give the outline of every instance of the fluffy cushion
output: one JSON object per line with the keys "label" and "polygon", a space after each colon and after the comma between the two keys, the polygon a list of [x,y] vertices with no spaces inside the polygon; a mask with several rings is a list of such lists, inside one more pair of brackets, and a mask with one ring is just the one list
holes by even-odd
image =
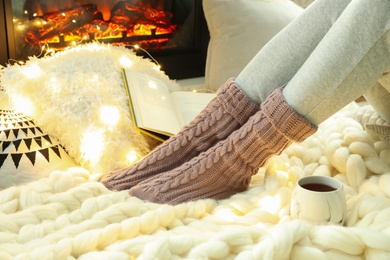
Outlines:
{"label": "fluffy cushion", "polygon": [[257,52],[277,33],[302,12],[302,8],[288,0],[203,0],[203,7],[211,38],[209,43],[206,63],[205,78],[205,87],[216,91],[229,77],[236,77]]}
{"label": "fluffy cushion", "polygon": [[41,128],[37,127],[31,118],[23,114],[16,111],[8,101],[8,97],[4,91],[0,91],[0,189],[22,184],[40,179],[40,178],[49,176],[50,173],[55,170],[64,170],[70,167],[76,166],[75,162],[66,152],[56,139],[44,132]]}
{"label": "fluffy cushion", "polygon": [[93,172],[107,172],[119,167],[125,167],[131,163],[137,158],[146,154],[149,150],[148,142],[145,137],[133,128],[131,121],[126,94],[121,73],[121,67],[126,67],[158,78],[165,82],[173,90],[179,89],[178,85],[172,81],[162,72],[157,70],[155,64],[148,60],[135,55],[132,51],[123,47],[117,47],[95,43],[74,47],[58,53],[51,57],[41,58],[30,58],[24,66],[15,65],[4,68],[1,81],[18,109],[32,116],[36,122],[43,130],[59,139],[71,156],[82,166]]}

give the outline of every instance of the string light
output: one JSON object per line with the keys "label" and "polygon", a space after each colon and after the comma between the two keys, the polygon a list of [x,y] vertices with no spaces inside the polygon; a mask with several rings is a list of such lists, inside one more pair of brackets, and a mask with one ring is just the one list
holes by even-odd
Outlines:
{"label": "string light", "polygon": [[13,59],[9,59],[8,62],[10,64],[13,62],[18,64],[19,65],[24,65],[25,63],[25,61],[17,60]]}
{"label": "string light", "polygon": [[[100,121],[106,125],[99,129],[88,129],[84,134],[79,148],[81,153],[84,154],[86,160],[90,162],[92,165],[96,163],[100,160],[105,148],[105,134],[107,130],[116,126],[121,118],[118,108],[113,106],[101,106],[99,111]],[[42,73],[41,68],[36,63],[33,62],[23,67],[23,73],[29,78],[41,76]],[[26,99],[20,98],[14,102],[20,105],[16,109],[23,112],[27,115],[34,115],[34,105]],[[40,49],[40,53],[36,56],[37,58],[44,57],[55,54],[55,50],[51,48],[48,43],[44,43]],[[135,45],[124,45],[124,47],[132,47],[136,50],[140,50],[147,54],[156,65],[154,68],[161,71],[161,67],[157,60],[147,51],[137,44]],[[125,159],[127,164],[132,164],[141,158],[141,157],[136,151],[132,149],[126,155]],[[54,94],[55,93],[59,93],[61,90],[60,82],[55,78],[51,78],[49,84]],[[122,56],[119,61],[123,67],[131,67],[133,64],[133,60],[126,56]],[[79,42],[73,41],[68,48],[73,48],[85,40],[87,40],[87,36],[84,36]],[[12,59],[8,59],[10,63],[12,61],[20,65],[25,65],[26,61],[20,61]],[[150,81],[148,85],[152,88],[157,88],[156,82]]]}
{"label": "string light", "polygon": [[91,130],[93,129],[88,129],[84,134],[83,139],[82,137],[80,148],[80,152],[85,155],[86,160],[91,162],[93,166],[95,164],[100,160],[100,159],[103,153],[103,151],[105,147],[104,140],[105,140],[104,136],[103,129],[99,129]]}
{"label": "string light", "polygon": [[155,82],[151,81],[148,82],[149,87],[153,89],[157,89],[157,84]]}
{"label": "string light", "polygon": [[152,60],[156,65],[155,69],[159,71],[160,69],[161,71],[161,66],[155,58],[145,49],[141,47],[137,44],[133,45],[125,45],[125,46],[134,48],[136,50],[140,50],[144,52],[146,54],[147,54],[150,59],[152,59]]}
{"label": "string light", "polygon": [[112,106],[104,105],[100,107],[100,120],[109,127],[112,128],[116,126],[120,119],[120,114],[118,108],[114,106]]}
{"label": "string light", "polygon": [[[131,47],[135,49],[136,50],[141,50],[157,65],[153,68],[157,71],[161,71],[161,66],[155,58],[145,49],[141,47],[137,44],[133,45],[122,45],[126,47]],[[39,54],[34,57],[38,57],[36,58],[44,57],[55,54],[55,50],[51,48],[50,47],[48,43],[44,43],[41,48]],[[132,61],[130,59],[122,58],[119,62],[125,67],[129,67],[132,65]],[[71,47],[75,47],[87,40],[89,38],[85,35],[84,35],[79,42],[73,41],[71,43]],[[26,63],[23,61],[19,61],[14,59],[10,59],[9,58],[8,63],[15,62],[19,64],[19,65],[23,65]],[[211,91],[209,90],[203,89],[205,90],[197,90],[200,91]],[[65,16],[64,12],[62,15]],[[69,48],[64,48],[67,49]]]}
{"label": "string light", "polygon": [[132,148],[127,155],[126,158],[128,164],[132,164],[138,160],[139,160],[140,157]]}
{"label": "string light", "polygon": [[258,207],[259,207],[272,214],[276,214],[280,210],[282,205],[282,201],[279,195],[273,196],[267,195],[269,196],[262,197],[258,202]]}
{"label": "string light", "polygon": [[232,209],[227,207],[222,207],[224,208],[219,208],[215,211],[214,215],[216,215],[218,217],[227,221],[236,221],[238,217]]}
{"label": "string light", "polygon": [[131,59],[126,56],[122,56],[119,60],[119,61],[122,66],[122,67],[126,68],[130,68],[133,64],[133,61]]}
{"label": "string light", "polygon": [[35,108],[32,102],[28,99],[24,97],[19,95],[15,95],[13,98],[13,102],[15,106],[15,110],[19,111],[25,114],[26,115],[31,116],[34,114]]}
{"label": "string light", "polygon": [[32,63],[32,64],[27,65],[23,67],[22,73],[28,78],[34,78],[38,77],[43,73],[41,69],[36,63]]}

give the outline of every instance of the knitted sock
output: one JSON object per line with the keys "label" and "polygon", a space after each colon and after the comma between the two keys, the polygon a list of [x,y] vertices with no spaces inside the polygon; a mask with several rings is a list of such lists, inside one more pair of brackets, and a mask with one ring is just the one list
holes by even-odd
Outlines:
{"label": "knitted sock", "polygon": [[295,112],[284,100],[282,94],[282,89],[278,87],[261,105],[261,110],[249,119],[246,124],[222,141],[188,162],[172,170],[158,175],[146,180],[129,190],[130,194],[139,198],[153,202],[175,204],[205,198],[224,199],[238,192],[246,190],[249,185],[251,177],[270,156],[281,153],[291,142],[301,142],[315,132],[317,128]]}
{"label": "knitted sock", "polygon": [[186,126],[176,135],[172,137],[159,146],[139,162],[125,169],[119,169],[105,176],[100,180],[108,189],[115,190],[122,190],[130,188],[142,181],[156,174],[174,169],[175,168],[206,150],[220,140],[224,139],[234,131],[240,127],[255,113],[259,110],[259,107],[248,99],[235,83],[234,79],[230,79],[221,87],[216,96],[200,113],[193,121]]}

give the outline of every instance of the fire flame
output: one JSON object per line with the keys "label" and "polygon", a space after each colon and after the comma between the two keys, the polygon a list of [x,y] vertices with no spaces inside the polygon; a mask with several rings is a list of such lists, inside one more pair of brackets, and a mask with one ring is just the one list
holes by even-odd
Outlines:
{"label": "fire flame", "polygon": [[43,13],[41,6],[30,7],[31,11],[26,9],[24,13],[28,16],[28,19],[21,19],[15,23],[26,43],[33,49],[40,49],[43,44],[50,44],[51,48],[58,49],[62,49],[69,46],[73,42],[79,42],[83,41],[87,42],[96,41],[123,44],[132,44],[136,43],[146,48],[153,47],[153,49],[158,49],[171,39],[177,29],[177,25],[171,23],[172,13],[161,10],[145,5],[141,5],[143,1],[139,1],[135,4],[131,1],[118,1],[111,10],[109,19],[106,21],[107,13],[103,14],[95,4],[88,4],[82,5],[47,13]]}

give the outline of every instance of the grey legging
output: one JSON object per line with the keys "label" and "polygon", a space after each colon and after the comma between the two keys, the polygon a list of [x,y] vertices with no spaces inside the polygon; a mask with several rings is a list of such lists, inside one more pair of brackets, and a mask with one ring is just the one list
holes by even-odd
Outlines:
{"label": "grey legging", "polygon": [[[390,41],[390,0],[316,0],[298,17],[266,44],[237,77],[236,82],[252,101],[260,104],[274,88],[287,84],[283,91],[286,101],[298,112],[314,124],[318,125],[350,102],[367,92],[373,86],[379,87],[375,83],[390,65],[389,45]],[[389,101],[386,101],[383,110],[390,119]],[[384,100],[375,100],[381,95],[373,95],[373,101],[384,102]]]}

